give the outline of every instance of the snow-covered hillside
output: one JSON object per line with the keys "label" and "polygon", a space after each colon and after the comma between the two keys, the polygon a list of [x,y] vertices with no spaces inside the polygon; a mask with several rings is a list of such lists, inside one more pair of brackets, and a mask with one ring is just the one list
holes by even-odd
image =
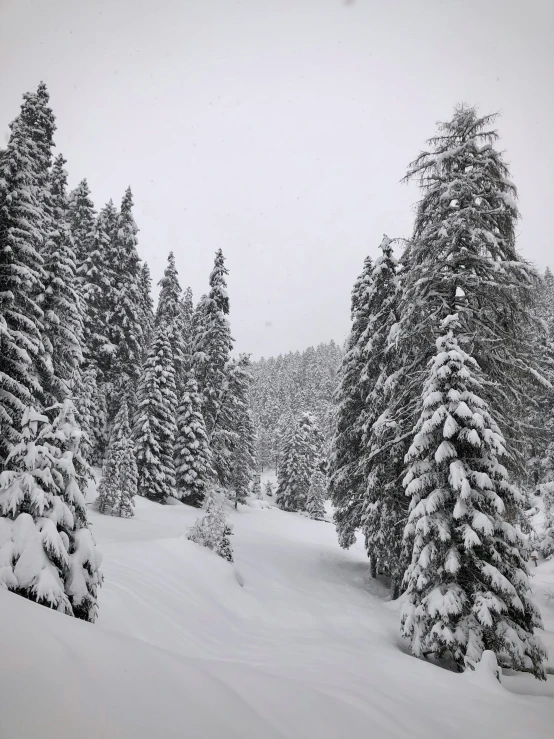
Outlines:
{"label": "snow-covered hillside", "polygon": [[[56,613],[5,591],[0,591],[0,619],[4,636],[0,668],[0,736],[4,739],[97,738],[208,737],[318,739],[411,737],[416,738],[551,737],[554,720],[554,676],[545,684],[525,675],[504,677],[502,686],[488,673],[454,674],[404,654],[399,641],[397,606],[386,601],[386,590],[370,579],[366,556],[361,543],[347,553],[338,547],[333,525],[271,508],[241,506],[231,517],[234,529],[235,566],[182,537],[199,512],[181,504],[162,506],[137,497],[134,519],[111,518],[91,511],[93,531],[104,557],[99,621],[94,626]],[[549,602],[549,589],[554,590],[554,566],[547,564],[537,568],[538,597],[549,630],[550,652],[554,652],[554,598]]]}

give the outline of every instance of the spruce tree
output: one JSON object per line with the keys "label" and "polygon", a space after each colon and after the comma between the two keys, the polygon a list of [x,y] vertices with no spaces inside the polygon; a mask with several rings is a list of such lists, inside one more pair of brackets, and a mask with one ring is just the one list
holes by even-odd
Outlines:
{"label": "spruce tree", "polygon": [[83,179],[74,190],[70,193],[69,200],[69,220],[72,234],[75,252],[76,265],[78,272],[89,255],[92,247],[93,241],[94,229],[96,221],[96,214],[87,180]]}
{"label": "spruce tree", "polygon": [[[459,105],[451,121],[439,125],[439,134],[430,141],[430,150],[421,154],[410,167],[407,177],[417,179],[423,192],[416,217],[413,236],[403,256],[403,295],[399,336],[399,354],[405,370],[397,407],[408,417],[418,417],[416,432],[408,458],[407,493],[413,496],[406,535],[407,551],[412,563],[406,574],[409,605],[403,617],[403,633],[410,639],[413,652],[450,653],[460,666],[467,655],[472,660],[488,647],[506,664],[531,670],[541,678],[542,647],[532,632],[540,619],[527,595],[528,585],[525,567],[526,541],[512,523],[521,518],[523,498],[508,481],[508,473],[498,460],[501,456],[512,470],[519,468],[524,407],[521,399],[540,377],[532,356],[533,319],[530,312],[537,274],[519,258],[515,246],[516,192],[501,154],[493,147],[498,134],[490,127],[494,117],[478,117],[475,109]],[[456,599],[447,606],[448,592]],[[421,394],[421,379],[427,378]]]}
{"label": "spruce tree", "polygon": [[44,274],[42,253],[44,226],[44,211],[40,191],[43,163],[34,139],[36,115],[36,94],[26,93],[20,114],[11,125],[11,134],[1,161],[0,192],[0,470],[12,446],[20,440],[21,420],[25,406],[32,405],[40,406],[43,395],[40,377],[50,375],[50,369],[46,366],[47,358],[42,339],[44,317],[36,299],[44,293]]}
{"label": "spruce tree", "polygon": [[81,263],[78,274],[81,285],[81,294],[85,303],[83,335],[83,352],[87,366],[94,366],[98,371],[98,382],[112,382],[114,371],[114,355],[116,348],[109,340],[108,319],[113,310],[116,298],[115,274],[110,270],[108,255],[110,243],[107,233],[104,214],[102,211],[94,222],[87,246],[88,250]]}
{"label": "spruce tree", "polygon": [[265,488],[265,492],[267,497],[273,497],[274,486],[271,480],[267,480]]}
{"label": "spruce tree", "polygon": [[[128,381],[135,382],[140,374],[144,348],[144,328],[141,324],[141,316],[140,262],[137,250],[137,227],[132,214],[133,201],[131,189],[128,187],[123,198],[120,212],[117,218],[117,228],[110,248],[117,263],[115,276],[116,290],[116,298],[113,312],[109,317],[108,337],[114,348],[114,363],[117,367],[119,385],[126,385]],[[115,392],[120,393],[116,387]]]}
{"label": "spruce tree", "polygon": [[186,338],[184,307],[181,300],[182,291],[178,279],[178,274],[175,264],[174,253],[170,252],[163,279],[159,283],[161,289],[155,319],[156,325],[164,325],[167,330],[173,353],[175,370],[176,385],[179,397],[182,393],[186,377],[187,365],[186,358],[188,350]]}
{"label": "spruce tree", "polygon": [[397,355],[393,337],[399,321],[398,308],[400,286],[391,240],[385,235],[380,246],[381,254],[375,262],[370,279],[371,286],[366,295],[367,325],[367,339],[363,351],[364,365],[360,381],[364,383],[366,395],[361,417],[363,430],[360,468],[366,481],[361,520],[366,549],[371,562],[372,575],[384,574],[390,577],[393,597],[397,596],[406,565],[402,552],[402,533],[407,517],[407,503],[401,483],[405,445],[402,441],[403,433],[402,419],[398,417],[394,403],[394,389],[398,379]]}
{"label": "spruce tree", "polygon": [[154,323],[153,301],[151,295],[152,283],[149,266],[146,262],[141,265],[139,277],[139,291],[140,295],[139,310],[141,320],[141,324],[143,328],[143,358],[151,340]]}
{"label": "spruce tree", "polygon": [[314,470],[314,456],[311,442],[309,425],[305,424],[302,418],[295,421],[290,433],[284,445],[282,459],[277,476],[278,484],[276,495],[277,506],[283,510],[290,511],[305,511],[310,481]]}
{"label": "spruce tree", "polygon": [[364,261],[363,269],[352,290],[351,311],[352,328],[346,343],[345,350],[339,372],[339,384],[334,398],[337,405],[336,418],[336,430],[332,441],[329,465],[329,493],[335,509],[334,518],[340,545],[346,549],[355,542],[355,530],[361,526],[365,493],[365,481],[360,463],[362,452],[363,416],[365,404],[366,390],[362,375],[364,367],[364,350],[368,339],[367,328],[369,317],[368,295],[371,289],[373,268],[372,261],[368,255]]}
{"label": "spruce tree", "polygon": [[237,438],[233,444],[232,457],[232,468],[230,478],[230,486],[233,491],[233,497],[236,509],[239,503],[245,503],[248,497],[249,487],[255,472],[255,451],[256,447],[255,430],[250,410],[240,414],[235,430]]}
{"label": "spruce tree", "polygon": [[188,505],[199,507],[203,504],[208,488],[215,478],[215,472],[213,468],[212,457],[201,409],[201,400],[195,378],[190,378],[187,383],[177,415],[177,428],[175,449],[176,496]]}
{"label": "spruce tree", "polygon": [[135,441],[138,472],[138,494],[160,503],[164,503],[167,497],[175,493],[175,482],[174,448],[176,433],[175,411],[177,406],[172,352],[166,328],[158,325],[148,351],[146,361],[142,369],[136,395],[136,408],[133,431]]}
{"label": "spruce tree", "polygon": [[325,476],[321,470],[317,469],[313,473],[311,479],[307,498],[306,509],[312,519],[317,520],[323,520],[325,517],[325,502],[327,485],[327,481]]}
{"label": "spruce tree", "polygon": [[194,369],[203,398],[203,412],[209,437],[211,437],[217,422],[226,385],[226,365],[230,358],[234,340],[231,336],[228,318],[229,310],[229,302],[225,277],[228,273],[222,251],[218,250],[210,277],[210,291],[207,297],[203,298],[197,308],[195,318],[193,355]]}
{"label": "spruce tree", "polygon": [[23,413],[21,439],[12,449],[0,478],[0,530],[4,553],[3,584],[10,590],[38,603],[87,621],[95,621],[97,613],[97,590],[102,580],[99,570],[101,559],[87,524],[85,500],[81,491],[90,473],[79,453],[80,431],[76,423],[74,409],[70,400],[65,400],[52,424],[47,416],[28,406]]}
{"label": "spruce tree", "polygon": [[78,292],[75,258],[75,251],[69,221],[69,208],[66,194],[67,174],[64,168],[65,160],[60,154],[54,162],[47,185],[48,189],[48,216],[43,254],[45,274],[44,283],[45,290],[39,302],[44,314],[44,323],[45,342],[52,366],[53,380],[50,391],[54,398],[60,400],[68,395],[76,372],[82,360],[81,344],[83,332],[83,316],[84,308]]}
{"label": "spruce tree", "polygon": [[102,470],[102,478],[99,485],[97,505],[99,512],[127,518],[133,516],[134,497],[137,493],[138,472],[135,458],[134,445],[129,424],[127,401],[124,398],[115,420]]}
{"label": "spruce tree", "polygon": [[531,671],[536,677],[544,679],[543,659],[547,656],[533,629],[541,627],[540,616],[531,599],[526,564],[521,554],[525,546],[524,535],[506,519],[507,511],[520,505],[522,496],[509,481],[502,459],[507,456],[504,439],[482,394],[483,376],[478,365],[463,347],[471,345],[472,338],[465,334],[457,313],[444,318],[422,395],[422,408],[414,439],[407,456],[408,470],[404,480],[407,494],[411,496],[410,515],[405,534],[412,561],[405,575],[408,594],[402,617],[402,630],[416,656],[433,653],[439,657],[450,656],[462,670],[467,659],[478,663],[484,650],[492,650],[504,666]]}

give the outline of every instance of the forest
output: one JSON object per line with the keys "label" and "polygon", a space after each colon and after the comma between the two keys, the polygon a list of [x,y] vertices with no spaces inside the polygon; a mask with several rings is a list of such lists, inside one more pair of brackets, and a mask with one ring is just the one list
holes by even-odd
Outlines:
{"label": "forest", "polygon": [[[199,509],[186,538],[233,562],[231,513],[256,502],[320,522],[333,519],[340,547],[347,550],[362,538],[370,577],[389,588],[391,601],[401,601],[399,632],[410,653],[462,672],[493,652],[500,667],[546,679],[547,652],[538,633],[543,623],[530,586],[530,566],[554,556],[554,278],[549,269],[542,275],[517,250],[518,198],[495,126],[495,117],[460,104],[409,166],[405,177],[420,188],[411,235],[381,238],[376,259],[367,255],[351,293],[351,330],[343,346],[332,340],[306,350],[253,361],[248,353],[237,352],[231,329],[226,260],[217,247],[204,294],[195,301],[191,290],[180,284],[173,252],[169,252],[156,306],[148,265],[140,258],[131,187],[120,200],[97,207],[85,178],[70,192],[64,157],[54,149],[56,120],[44,82],[35,91],[26,93],[0,157],[0,582],[6,590],[83,621],[96,622],[101,604],[103,561],[89,522],[91,512],[132,520],[138,499]],[[86,501],[90,483],[97,484],[97,499]],[[273,470],[276,482],[260,477]]]}

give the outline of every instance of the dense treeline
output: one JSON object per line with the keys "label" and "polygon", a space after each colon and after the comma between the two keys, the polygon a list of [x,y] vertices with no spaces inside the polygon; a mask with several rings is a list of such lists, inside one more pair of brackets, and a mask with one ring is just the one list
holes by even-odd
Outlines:
{"label": "dense treeline", "polygon": [[131,188],[124,193],[119,210],[111,200],[97,212],[86,179],[68,194],[64,156],[54,156],[55,119],[44,83],[35,92],[25,94],[19,116],[13,121],[7,147],[0,154],[0,541],[2,584],[16,593],[90,622],[96,618],[100,558],[88,526],[84,493],[91,476],[91,465],[103,466],[97,506],[101,512],[124,517],[132,516],[136,493],[163,504],[170,495],[199,508],[216,484],[235,500],[244,500],[255,470],[256,433],[249,404],[250,364],[247,355],[233,359],[224,255],[217,251],[207,294],[194,306],[190,289],[182,293],[173,255],[169,254],[156,312],[153,306],[149,268],[140,260]]}
{"label": "dense treeline", "polygon": [[313,415],[320,430],[327,441],[331,438],[333,431],[333,397],[336,387],[336,377],[342,354],[341,349],[334,341],[314,347],[310,347],[303,352],[292,352],[274,357],[264,358],[252,364],[253,381],[251,391],[251,402],[258,435],[258,459],[262,467],[278,467],[282,431],[289,421],[291,415],[298,418],[302,412],[308,412]]}

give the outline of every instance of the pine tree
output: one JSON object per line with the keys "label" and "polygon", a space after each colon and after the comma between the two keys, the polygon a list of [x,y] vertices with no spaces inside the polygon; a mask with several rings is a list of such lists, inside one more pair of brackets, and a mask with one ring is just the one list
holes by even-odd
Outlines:
{"label": "pine tree", "polygon": [[128,415],[128,408],[126,400],[124,399],[117,414],[112,431],[102,471],[102,478],[99,485],[97,505],[100,512],[127,518],[133,516],[134,498],[137,492],[138,473]]}
{"label": "pine tree", "polygon": [[439,657],[450,655],[462,670],[468,659],[477,663],[485,649],[495,652],[503,664],[516,669],[531,670],[539,679],[545,677],[542,661],[547,655],[533,629],[541,626],[540,615],[531,600],[526,565],[521,553],[525,537],[506,519],[506,512],[520,504],[521,495],[509,481],[501,459],[506,456],[505,441],[482,395],[483,383],[481,369],[462,346],[471,344],[471,338],[464,333],[458,315],[454,314],[444,320],[441,327],[444,333],[437,339],[435,356],[430,363],[422,397],[422,409],[415,436],[407,456],[409,467],[404,482],[407,494],[411,496],[410,515],[404,536],[412,558],[406,574],[408,596],[402,616],[402,630],[416,656],[432,653]]}
{"label": "pine tree", "polygon": [[48,184],[48,208],[44,249],[45,275],[44,282],[45,290],[39,301],[44,314],[43,320],[46,346],[52,365],[53,380],[50,391],[55,399],[61,400],[68,395],[76,372],[82,360],[81,342],[83,331],[83,308],[78,292],[75,259],[75,251],[69,221],[69,208],[66,194],[67,174],[64,168],[65,160],[60,154],[54,162]]}
{"label": "pine tree", "polygon": [[166,329],[158,325],[148,352],[138,385],[136,397],[136,409],[133,432],[135,440],[138,471],[138,494],[160,503],[164,503],[167,497],[175,493],[175,469],[173,456],[176,433],[175,411],[177,404],[172,353]]}
{"label": "pine tree", "polygon": [[2,582],[9,589],[27,598],[83,620],[95,621],[97,613],[97,590],[102,580],[99,569],[101,559],[87,525],[85,501],[81,489],[89,474],[86,466],[79,454],[80,431],[77,426],[71,400],[65,400],[53,422],[30,406],[23,413],[21,440],[14,445],[6,464],[7,469],[0,474],[0,538],[3,558]]}
{"label": "pine tree", "polygon": [[202,506],[208,488],[215,478],[211,453],[201,410],[201,400],[195,378],[191,378],[187,383],[182,398],[177,417],[177,431],[175,445],[176,496],[186,504],[198,507]]}
{"label": "pine tree", "polygon": [[139,281],[140,302],[139,307],[140,318],[143,329],[143,355],[145,355],[146,350],[150,343],[154,325],[154,320],[153,301],[151,295],[151,287],[152,283],[151,279],[150,270],[147,263],[143,263],[140,268]]}
{"label": "pine tree", "polygon": [[69,220],[72,234],[75,252],[76,266],[79,274],[82,265],[88,257],[92,248],[96,218],[96,214],[87,180],[83,179],[74,190],[70,193],[69,200]]}
{"label": "pine tree", "polygon": [[159,283],[161,289],[155,319],[156,325],[164,325],[167,330],[173,353],[177,391],[181,395],[186,377],[187,363],[186,359],[188,351],[186,335],[184,307],[181,298],[181,288],[179,284],[173,251],[169,253],[167,266],[162,279]]}
{"label": "pine tree", "polygon": [[229,562],[233,562],[233,555],[230,537],[232,534],[232,528],[229,524],[224,510],[223,503],[216,500],[215,496],[211,493],[206,502],[206,511],[202,518],[198,519],[188,533],[187,538],[195,543],[210,549]]}
{"label": "pine tree", "polygon": [[98,371],[100,382],[112,381],[114,370],[114,355],[116,348],[109,340],[108,318],[114,309],[116,287],[114,274],[110,269],[108,256],[110,247],[110,243],[106,228],[106,222],[103,210],[94,222],[87,246],[88,250],[79,267],[78,276],[81,283],[81,294],[85,303],[83,335],[83,352],[87,366],[94,366]]}
{"label": "pine tree", "polygon": [[[116,348],[114,354],[114,363],[117,367],[119,384],[126,385],[128,381],[136,382],[140,373],[144,347],[144,332],[141,320],[140,262],[137,250],[137,227],[132,214],[133,200],[131,190],[129,187],[125,193],[117,220],[117,228],[111,248],[114,258],[117,262],[117,270],[115,276],[117,293],[114,311],[109,317],[109,341]],[[116,387],[116,395],[120,391]]]}
{"label": "pine tree", "polygon": [[273,497],[273,493],[274,489],[273,484],[271,480],[267,480],[265,488],[265,492],[267,497]]}
{"label": "pine tree", "polygon": [[276,505],[283,510],[292,511],[301,511],[305,510],[310,481],[314,468],[314,452],[310,436],[310,426],[303,422],[303,417],[294,423],[293,427],[284,445],[282,459],[278,473],[278,486],[276,494]]}
{"label": "pine tree", "polygon": [[209,437],[211,437],[219,416],[222,398],[226,384],[226,367],[230,357],[233,345],[228,318],[229,306],[225,277],[229,273],[225,267],[223,253],[218,250],[210,277],[210,291],[208,296],[203,298],[197,308],[194,323],[193,359],[194,369],[203,398],[203,412]]}
{"label": "pine tree", "polygon": [[245,503],[248,497],[249,487],[255,472],[255,452],[256,446],[255,431],[251,413],[249,409],[241,414],[235,427],[237,438],[232,451],[232,467],[230,479],[230,486],[234,493],[235,509],[239,503]]}
{"label": "pine tree", "polygon": [[[479,118],[474,108],[459,106],[450,122],[440,124],[439,133],[410,167],[407,178],[417,178],[423,191],[416,218],[413,236],[403,256],[403,294],[398,349],[404,369],[397,407],[407,418],[420,416],[408,458],[407,493],[413,495],[406,535],[407,551],[412,562],[407,572],[408,606],[403,618],[403,630],[416,654],[429,650],[437,654],[450,653],[458,664],[479,656],[485,647],[495,652],[505,664],[531,670],[541,678],[542,647],[532,631],[541,620],[527,596],[528,584],[525,569],[526,541],[512,523],[521,519],[523,498],[508,481],[508,473],[498,460],[499,456],[522,476],[521,459],[524,405],[521,400],[541,378],[532,356],[533,319],[530,311],[537,277],[534,271],[520,259],[515,248],[516,192],[502,157],[493,146],[498,134],[489,127],[494,117]],[[421,395],[421,378],[427,376],[425,387]]]}
{"label": "pine tree", "polygon": [[12,446],[20,440],[21,420],[25,406],[33,404],[39,406],[43,395],[40,378],[50,374],[42,338],[42,312],[37,302],[37,297],[44,293],[44,274],[41,250],[43,245],[44,211],[40,191],[44,163],[34,140],[37,102],[35,93],[26,93],[20,114],[11,125],[11,135],[1,160],[0,187],[0,470]]}
{"label": "pine tree", "polygon": [[339,385],[334,398],[337,404],[336,419],[336,430],[331,446],[331,454],[329,464],[329,493],[335,509],[334,518],[340,545],[346,549],[355,542],[355,530],[361,526],[365,491],[365,482],[360,463],[362,454],[363,415],[365,404],[366,390],[362,377],[365,357],[364,350],[368,339],[367,330],[369,315],[368,295],[372,286],[373,265],[369,256],[365,259],[362,272],[355,283],[352,293],[351,310],[352,329],[346,343],[345,350],[339,372]]}
{"label": "pine tree", "polygon": [[407,517],[407,503],[401,483],[406,442],[398,441],[406,430],[398,419],[394,405],[394,388],[397,381],[397,356],[392,338],[398,326],[398,307],[400,287],[390,238],[384,236],[380,246],[381,254],[374,264],[370,281],[371,285],[365,297],[368,320],[366,330],[367,340],[363,349],[364,367],[360,380],[365,388],[366,396],[361,414],[362,430],[362,445],[360,468],[367,483],[362,505],[362,525],[367,553],[370,557],[372,574],[385,574],[391,577],[392,595],[396,598],[404,574],[406,563],[402,555],[402,533]]}
{"label": "pine tree", "polygon": [[317,468],[312,475],[307,498],[306,509],[312,519],[317,520],[323,520],[325,516],[325,503],[327,483],[326,476]]}

